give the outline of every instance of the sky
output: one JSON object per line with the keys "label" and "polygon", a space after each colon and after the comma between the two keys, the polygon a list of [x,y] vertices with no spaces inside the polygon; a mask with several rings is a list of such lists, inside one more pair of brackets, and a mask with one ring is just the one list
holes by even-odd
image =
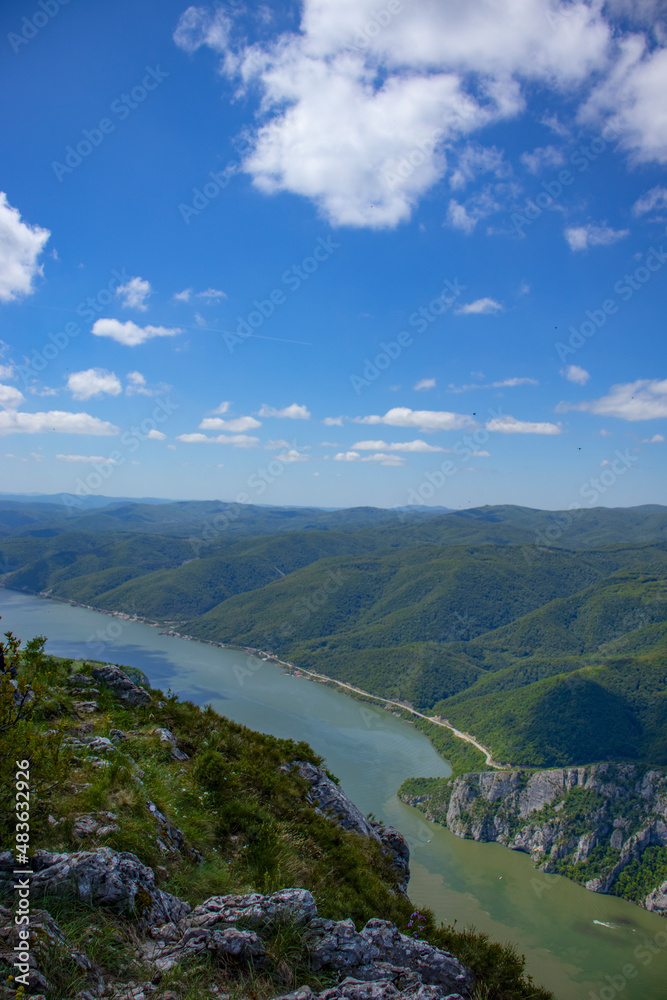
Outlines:
{"label": "sky", "polygon": [[427,504],[455,508],[507,503],[550,509],[665,503],[667,211],[667,17],[663,0],[318,0],[190,6],[174,0],[5,0],[0,8],[0,436],[1,490],[326,506]]}

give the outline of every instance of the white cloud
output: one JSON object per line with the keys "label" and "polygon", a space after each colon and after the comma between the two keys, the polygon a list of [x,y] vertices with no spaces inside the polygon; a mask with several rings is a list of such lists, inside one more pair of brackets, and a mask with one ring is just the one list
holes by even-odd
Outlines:
{"label": "white cloud", "polygon": [[213,288],[209,288],[204,291],[197,293],[197,298],[204,298],[208,303],[227,298],[226,292]]}
{"label": "white cloud", "polygon": [[261,426],[261,422],[250,416],[240,416],[242,417],[228,419],[226,420],[219,417],[209,417],[202,419],[198,429],[212,431],[217,430],[235,432],[242,432],[255,429]]}
{"label": "white cloud", "polygon": [[591,375],[582,367],[575,365],[570,365],[565,369],[561,369],[560,374],[564,376],[568,380],[576,384],[585,385]]}
{"label": "white cloud", "polygon": [[126,284],[118,286],[116,290],[116,295],[122,299],[122,308],[133,308],[143,312],[147,310],[146,300],[152,293],[150,282],[139,277],[132,277]]}
{"label": "white cloud", "polygon": [[660,434],[655,434],[649,439],[642,439],[642,443],[656,444],[665,442],[665,437]]}
{"label": "white cloud", "polygon": [[[613,130],[620,146],[628,151],[634,163],[667,163],[667,110],[663,101],[656,99],[656,95],[667,92],[667,48],[648,45],[644,33],[636,32],[625,37],[619,42],[617,59],[611,72],[597,87],[580,114],[582,121],[599,126],[605,121],[607,130]],[[604,131],[605,138],[610,131]]]}
{"label": "white cloud", "polygon": [[667,417],[667,380],[647,379],[612,386],[608,395],[596,400],[574,404],[562,403],[557,407],[558,412],[565,412],[569,410],[581,410],[599,415],[610,416],[629,421],[635,421]]}
{"label": "white cloud", "polygon": [[536,386],[540,384],[536,379],[529,377],[511,377],[503,380],[492,382],[490,387],[496,388],[515,387],[522,385],[532,385]]}
{"label": "white cloud", "polygon": [[75,399],[85,400],[106,394],[116,396],[122,392],[122,387],[119,378],[112,372],[99,368],[92,368],[87,370],[73,373],[68,377],[67,387]]}
{"label": "white cloud", "polygon": [[166,435],[162,432],[161,432],[156,429],[152,429],[147,433],[147,438],[151,440],[157,440],[161,441],[166,439]]}
{"label": "white cloud", "polygon": [[193,290],[191,287],[189,287],[178,293],[174,293],[173,298],[176,301],[186,303],[190,300]]}
{"label": "white cloud", "polygon": [[429,379],[423,379],[417,382],[414,387],[414,391],[427,390],[436,387],[436,378],[431,378]]}
{"label": "white cloud", "polygon": [[12,365],[8,365],[0,364],[0,379],[4,379],[15,378],[16,374],[14,369]]}
{"label": "white cloud", "polygon": [[306,406],[294,403],[282,409],[277,409],[266,404],[263,404],[259,412],[259,417],[271,417],[295,419],[310,419],[311,415]]}
{"label": "white cloud", "polygon": [[1,406],[7,409],[15,409],[19,407],[25,398],[19,390],[12,386],[0,385],[0,406]]}
{"label": "white cloud", "polygon": [[179,328],[168,328],[160,326],[147,326],[142,328],[130,321],[122,322],[117,319],[97,319],[92,328],[92,333],[97,336],[107,337],[123,345],[132,347],[140,345],[153,338],[160,337],[171,337],[184,332]]}
{"label": "white cloud", "polygon": [[215,410],[211,411],[213,415],[222,415],[228,412],[232,402],[226,401],[222,401],[219,405]]}
{"label": "white cloud", "polygon": [[327,426],[342,426],[343,422],[343,416],[337,417],[327,417],[322,420],[322,423]]}
{"label": "white cloud", "polygon": [[125,392],[127,396],[138,395],[152,397],[164,392],[168,392],[171,386],[161,382],[153,387],[149,386],[144,375],[137,371],[132,371],[127,374],[128,385],[126,387]]}
{"label": "white cloud", "polygon": [[655,209],[667,209],[667,188],[659,186],[655,186],[639,198],[632,207],[633,214],[639,216],[647,213]]}
{"label": "white cloud", "polygon": [[0,434],[15,433],[61,433],[84,434],[99,436],[115,435],[121,432],[119,428],[110,423],[91,416],[86,413],[74,413],[62,411],[53,411],[33,413],[27,413],[12,411],[0,412]]}
{"label": "white cloud", "polygon": [[365,462],[378,463],[387,466],[399,466],[403,465],[405,460],[401,457],[397,455],[391,455],[379,453],[362,457],[358,452],[353,451],[349,451],[344,453],[339,453],[334,456],[334,461],[357,462]]}
{"label": "white cloud", "polygon": [[373,35],[362,28],[375,17],[376,0],[304,0],[299,31],[288,32],[266,44],[231,43],[232,20],[201,7],[189,7],[181,18],[173,38],[190,54],[205,44],[222,55],[221,71],[239,83],[239,92],[255,85],[261,96],[263,114],[243,166],[263,192],[289,191],[311,199],[333,224],[375,228],[390,227],[408,219],[417,200],[441,178],[446,170],[445,145],[489,124],[517,115],[524,105],[520,79],[561,86],[575,84],[605,64],[610,34],[597,5],[575,2],[570,16],[547,23],[554,0],[509,0],[492,4],[485,0],[450,3],[427,0],[405,6]]}
{"label": "white cloud", "polygon": [[285,463],[305,462],[309,460],[309,456],[302,453],[295,449],[289,449],[288,451],[274,457]]}
{"label": "white cloud", "polygon": [[455,310],[456,314],[463,315],[478,314],[485,315],[494,314],[502,310],[503,306],[496,301],[488,297],[484,297],[473,302],[465,304]]}
{"label": "white cloud", "polygon": [[414,453],[422,453],[441,452],[446,450],[439,446],[430,445],[422,440],[417,439],[411,442],[396,442],[388,443],[382,440],[376,441],[371,440],[355,442],[351,447],[354,450],[388,451]]}
{"label": "white cloud", "polygon": [[292,443],[287,441],[284,439],[269,439],[264,445],[264,450],[277,450],[286,449],[290,450],[292,446]]}
{"label": "white cloud", "polygon": [[449,178],[449,184],[452,189],[457,190],[464,188],[468,182],[474,181],[482,174],[491,172],[498,178],[505,178],[512,173],[512,166],[505,161],[503,151],[493,147],[485,147],[473,142],[467,144],[458,154],[456,167]]}
{"label": "white cloud", "polygon": [[107,463],[112,465],[117,464],[117,461],[103,456],[97,456],[95,455],[89,456],[74,454],[57,454],[56,459],[70,463]]}
{"label": "white cloud", "polygon": [[405,407],[396,407],[391,409],[383,416],[374,415],[354,418],[354,422],[365,424],[382,424],[390,426],[408,427],[415,428],[423,432],[458,430],[477,426],[477,422],[468,416],[445,411],[414,411]]}
{"label": "white cloud", "polygon": [[193,54],[199,47],[206,45],[218,51],[224,51],[227,46],[231,22],[222,9],[212,12],[203,7],[189,6],[181,16],[173,36],[174,42],[189,54]]}
{"label": "white cloud", "polygon": [[535,174],[539,174],[544,167],[555,168],[562,165],[565,161],[565,157],[562,151],[551,145],[544,147],[537,147],[531,152],[526,152],[521,155],[521,160],[529,172]]}
{"label": "white cloud", "polygon": [[473,232],[479,221],[499,211],[503,206],[503,202],[514,188],[498,184],[496,185],[485,185],[483,189],[472,196],[463,205],[454,199],[449,202],[447,216],[444,224],[469,234]]}
{"label": "white cloud", "polygon": [[574,252],[586,249],[591,246],[611,245],[628,235],[630,230],[615,230],[610,227],[591,224],[585,226],[565,228],[564,234],[570,248]]}
{"label": "white cloud", "polygon": [[215,437],[210,437],[201,433],[190,433],[177,436],[176,440],[187,443],[228,444],[239,448],[256,447],[259,443],[259,438],[242,434],[226,435],[219,435]]}
{"label": "white cloud", "polygon": [[0,192],[0,302],[10,302],[33,293],[33,279],[43,273],[43,266],[38,263],[38,258],[51,234],[49,230],[22,222],[20,212],[10,205],[4,192]]}
{"label": "white cloud", "polygon": [[561,433],[561,425],[545,422],[530,422],[520,421],[509,415],[494,418],[486,423],[486,430],[493,432],[508,434],[513,433],[547,435],[556,435]]}

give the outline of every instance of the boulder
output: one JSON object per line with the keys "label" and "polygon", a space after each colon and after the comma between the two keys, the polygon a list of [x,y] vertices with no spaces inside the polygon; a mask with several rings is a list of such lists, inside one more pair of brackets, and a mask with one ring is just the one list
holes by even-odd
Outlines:
{"label": "boulder", "polygon": [[265,964],[266,956],[264,945],[256,933],[231,927],[223,929],[209,929],[201,927],[189,927],[178,941],[161,949],[154,959],[154,964],[160,971],[165,972],[183,960],[208,950],[217,961],[226,960],[249,965],[259,969]]}
{"label": "boulder", "polygon": [[95,851],[86,851],[69,854],[52,854],[37,850],[32,860],[34,874],[31,879],[31,888],[34,899],[48,893],[72,896],[89,905],[109,907],[121,915],[137,919],[141,926],[149,928],[156,925],[180,920],[190,912],[190,905],[178,898],[157,888],[153,871],[141,863],[135,855],[128,852],[118,852],[102,846]]}
{"label": "boulder", "polygon": [[265,896],[259,894],[216,896],[208,899],[194,909],[187,922],[192,926],[206,928],[216,928],[238,924],[251,928],[264,935],[270,932],[278,923],[289,922],[301,927],[311,922],[317,915],[316,904],[310,892],[303,889],[287,888]]}
{"label": "boulder", "polygon": [[102,666],[93,668],[92,675],[95,680],[106,685],[111,688],[119,699],[129,705],[134,706],[145,705],[151,701],[150,695],[143,689],[134,684],[127,674],[117,666],[111,664],[107,664]]}

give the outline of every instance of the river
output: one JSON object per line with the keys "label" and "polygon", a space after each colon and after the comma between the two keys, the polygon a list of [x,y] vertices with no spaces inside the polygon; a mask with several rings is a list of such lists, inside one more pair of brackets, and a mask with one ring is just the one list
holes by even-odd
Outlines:
{"label": "river", "polygon": [[513,943],[526,958],[528,971],[561,1000],[665,1000],[667,996],[667,921],[615,897],[594,894],[559,876],[546,876],[535,869],[528,856],[497,845],[460,840],[441,827],[426,822],[419,812],[397,801],[395,791],[407,776],[446,776],[450,770],[421,733],[389,713],[354,700],[334,688],[289,675],[279,667],[238,652],[160,634],[157,628],[58,602],[0,589],[1,633],[9,629],[24,641],[39,633],[48,636],[47,651],[55,655],[93,658],[141,668],[153,685],[203,705],[208,703],[225,716],[258,730],[309,742],[340,780],[342,787],[360,809],[396,826],[408,839],[411,852],[410,897],[417,906],[429,906],[442,921],[474,926],[496,940]]}

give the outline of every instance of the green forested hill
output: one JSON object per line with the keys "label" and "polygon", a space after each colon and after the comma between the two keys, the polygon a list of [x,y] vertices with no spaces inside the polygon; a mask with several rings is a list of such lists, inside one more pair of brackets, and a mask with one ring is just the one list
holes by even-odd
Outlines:
{"label": "green forested hill", "polygon": [[26,504],[24,513],[31,519],[21,527],[20,504],[0,503],[0,524],[7,533],[0,540],[0,584],[156,620],[198,638],[271,650],[302,665],[386,697],[406,700],[419,710],[437,712],[493,747],[494,755],[516,764],[545,766],[619,757],[667,762],[664,665],[667,633],[667,508],[598,509],[560,513],[508,506],[452,512],[378,511],[368,507],[348,511],[247,507],[231,520],[232,506],[219,503],[112,504],[74,516],[54,528],[52,505]]}

